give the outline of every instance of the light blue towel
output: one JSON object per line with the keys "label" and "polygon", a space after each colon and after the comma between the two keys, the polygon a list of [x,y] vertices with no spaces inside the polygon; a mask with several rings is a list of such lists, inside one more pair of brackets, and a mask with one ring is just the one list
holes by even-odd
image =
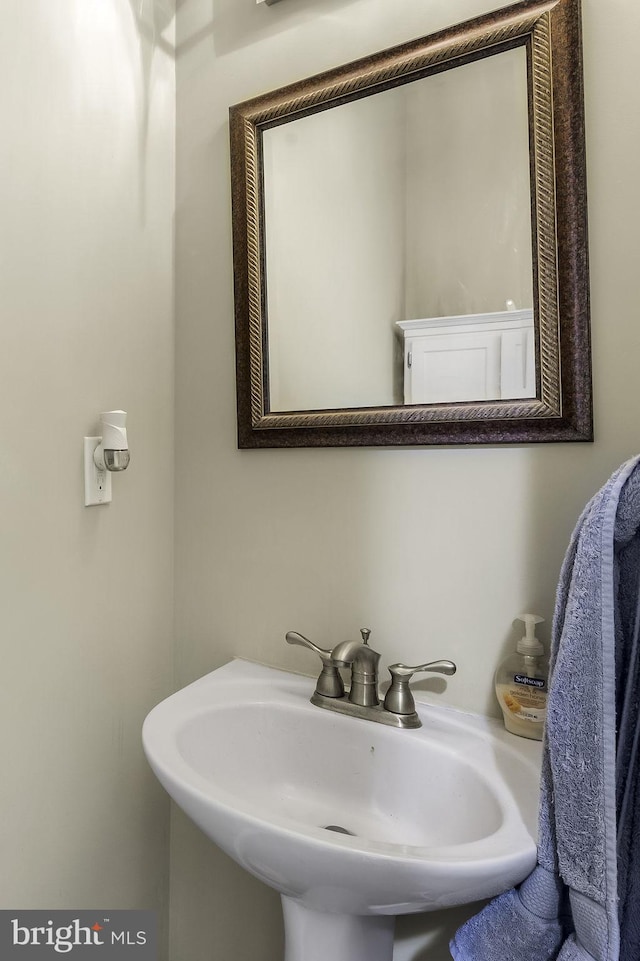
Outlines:
{"label": "light blue towel", "polygon": [[639,655],[640,597],[640,456],[625,463],[587,505],[574,532],[562,568],[556,600],[551,651],[551,678],[544,746],[539,817],[538,865],[521,886],[500,896],[458,930],[450,946],[454,961],[636,961],[640,958],[640,822],[638,776],[640,769],[640,674]]}

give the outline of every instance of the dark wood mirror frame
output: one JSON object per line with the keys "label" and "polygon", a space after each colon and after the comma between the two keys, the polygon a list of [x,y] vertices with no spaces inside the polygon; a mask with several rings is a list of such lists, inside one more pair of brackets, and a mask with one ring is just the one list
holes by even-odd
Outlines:
{"label": "dark wood mirror frame", "polygon": [[[238,447],[243,448],[438,445],[592,441],[592,415],[585,156],[580,0],[523,0],[513,5],[437,33],[382,52],[231,107],[230,116],[238,420]],[[519,46],[526,48],[529,111],[534,312],[536,323],[537,397],[527,400],[282,412],[269,411],[262,134],[268,128]]]}

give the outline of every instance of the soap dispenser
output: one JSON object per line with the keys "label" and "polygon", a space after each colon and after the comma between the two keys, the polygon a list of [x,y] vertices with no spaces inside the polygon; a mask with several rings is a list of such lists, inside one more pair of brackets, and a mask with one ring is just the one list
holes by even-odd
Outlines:
{"label": "soap dispenser", "polygon": [[512,654],[499,666],[495,676],[495,685],[496,695],[503,713],[506,729],[515,735],[538,740],[542,739],[546,711],[548,691],[548,658],[545,654],[543,645],[535,635],[536,624],[542,623],[545,619],[535,614],[524,614],[517,618],[525,623],[525,633],[517,643],[516,652]]}

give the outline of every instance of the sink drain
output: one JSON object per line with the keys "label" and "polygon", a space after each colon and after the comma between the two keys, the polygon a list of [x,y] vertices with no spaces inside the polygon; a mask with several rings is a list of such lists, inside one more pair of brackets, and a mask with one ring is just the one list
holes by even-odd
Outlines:
{"label": "sink drain", "polygon": [[326,825],[323,829],[333,832],[356,837],[355,833],[349,830],[342,826],[338,825]]}

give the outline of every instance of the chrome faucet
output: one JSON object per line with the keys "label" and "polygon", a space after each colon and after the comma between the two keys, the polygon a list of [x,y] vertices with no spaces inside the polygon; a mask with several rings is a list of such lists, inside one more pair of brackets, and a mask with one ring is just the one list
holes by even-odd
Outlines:
{"label": "chrome faucet", "polygon": [[[349,640],[338,643],[332,650],[322,649],[302,635],[296,632],[287,632],[286,639],[287,643],[308,647],[321,657],[322,667],[311,702],[322,708],[402,728],[419,728],[421,724],[408,683],[415,672],[425,671],[453,675],[457,669],[453,661],[441,660],[412,667],[399,663],[390,666],[391,682],[382,705],[378,695],[378,664],[381,656],[367,644],[371,633],[368,628],[361,628],[362,641]],[[351,683],[349,691],[345,693],[343,681],[338,668],[351,667]]]}

